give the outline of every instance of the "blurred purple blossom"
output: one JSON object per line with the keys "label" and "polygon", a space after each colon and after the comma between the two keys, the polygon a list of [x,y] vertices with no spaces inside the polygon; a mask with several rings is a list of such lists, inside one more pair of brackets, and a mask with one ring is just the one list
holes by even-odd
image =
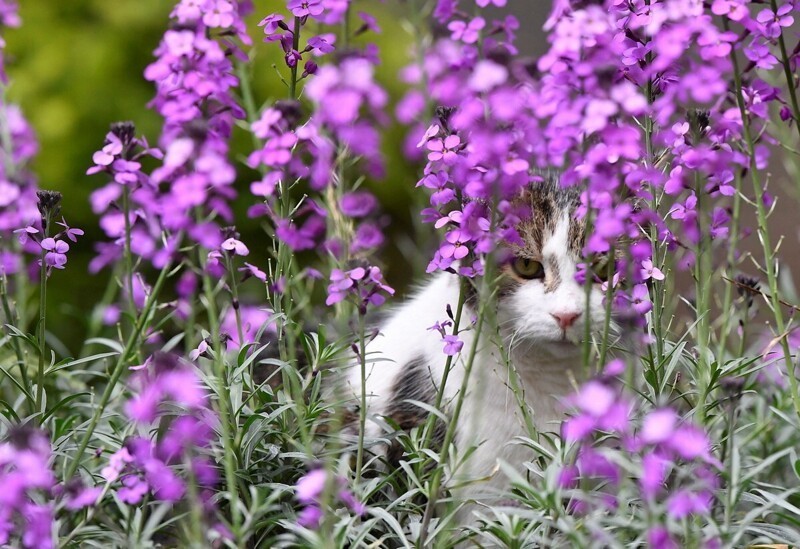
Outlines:
{"label": "blurred purple blossom", "polygon": [[50,468],[51,452],[50,440],[44,432],[27,426],[18,426],[10,429],[5,439],[0,442],[0,483],[4,487],[0,494],[0,544],[18,546],[34,549],[55,547],[52,535],[54,517],[52,505],[41,501],[46,501],[51,492],[56,486],[56,479]]}
{"label": "blurred purple blossom", "polygon": [[[320,526],[324,513],[322,506],[322,496],[330,479],[329,473],[324,468],[315,468],[299,479],[296,485],[296,498],[304,507],[298,515],[298,524],[304,528],[315,529]],[[332,488],[336,494],[336,499],[357,515],[365,514],[366,508],[347,487],[346,479],[338,476],[331,480]]]}

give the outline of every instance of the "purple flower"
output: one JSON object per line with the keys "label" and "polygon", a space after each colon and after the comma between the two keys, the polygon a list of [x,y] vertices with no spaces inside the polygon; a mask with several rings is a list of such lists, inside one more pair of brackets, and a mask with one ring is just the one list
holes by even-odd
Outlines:
{"label": "purple flower", "polygon": [[464,345],[463,341],[459,339],[457,335],[448,335],[443,336],[444,347],[443,351],[445,355],[454,356],[461,352]]}
{"label": "purple flower", "polygon": [[320,468],[311,471],[302,477],[296,484],[296,497],[300,503],[307,505],[312,503],[318,500],[324,490],[328,476],[326,471]]}
{"label": "purple flower", "polygon": [[204,24],[211,28],[229,28],[233,26],[237,20],[238,16],[236,12],[236,7],[232,4],[232,0],[210,0],[207,4],[202,20]]}
{"label": "purple flower", "polygon": [[646,285],[642,284],[636,284],[631,293],[631,303],[633,308],[638,314],[643,315],[650,311],[653,307],[652,303],[649,299],[649,293]]}
{"label": "purple flower", "polygon": [[778,7],[776,12],[771,9],[765,9],[759,12],[756,18],[759,23],[763,25],[764,35],[770,38],[776,38],[780,36],[783,27],[789,27],[794,23],[794,19],[791,14],[793,9],[793,4],[789,2]]}
{"label": "purple flower", "polygon": [[655,453],[651,453],[644,456],[642,460],[642,474],[640,480],[640,485],[644,494],[648,498],[654,497],[664,486],[668,469],[669,461],[663,457]]}
{"label": "purple flower", "polygon": [[237,269],[245,274],[245,278],[249,277],[253,277],[263,282],[267,282],[267,277],[266,273],[257,267],[249,263],[245,262],[245,267]]}
{"label": "purple flower", "polygon": [[66,253],[69,251],[69,244],[60,240],[55,240],[52,238],[46,238],[40,243],[41,248],[47,252],[44,258],[45,264],[49,267],[53,267],[59,269],[64,269],[67,261]]}
{"label": "purple flower", "polygon": [[308,41],[308,48],[316,54],[319,55],[330,53],[334,51],[335,49],[334,45],[328,40],[332,38],[328,36],[313,36]]}
{"label": "purple flower", "polygon": [[276,33],[278,29],[289,30],[285,23],[282,23],[284,19],[282,15],[278,14],[270,14],[259,22],[258,25],[260,27],[264,27],[264,33],[268,35]]}
{"label": "purple flower", "polygon": [[363,515],[366,510],[365,505],[357,499],[353,493],[346,488],[346,482],[344,478],[338,477],[331,479],[327,471],[321,468],[312,470],[298,480],[296,487],[296,498],[305,507],[298,516],[298,524],[303,527],[311,529],[317,529],[321,523],[324,512],[321,507],[321,497],[330,479],[336,490],[337,499],[357,515]]}
{"label": "purple flower", "polygon": [[73,242],[77,242],[77,236],[81,236],[84,235],[84,231],[77,228],[70,228],[62,216],[62,221],[56,223],[64,228],[64,234],[67,238]]}
{"label": "purple flower", "polygon": [[656,410],[647,415],[644,421],[641,433],[642,441],[648,444],[658,444],[670,439],[676,428],[678,419],[676,414],[672,409],[667,408]]}
{"label": "purple flower", "polygon": [[481,17],[477,17],[468,22],[461,21],[452,21],[448,26],[448,28],[451,32],[451,38],[454,40],[460,40],[467,44],[474,44],[480,39],[480,31],[486,26],[486,21]]}
{"label": "purple flower", "polygon": [[384,241],[384,236],[380,228],[373,223],[362,223],[357,228],[351,244],[351,252],[355,254],[361,252],[368,250],[374,250],[382,245]]}
{"label": "purple flower", "polygon": [[324,514],[321,508],[317,505],[308,505],[298,515],[297,523],[302,527],[310,529],[317,529],[321,525],[323,516]]}
{"label": "purple flower", "polygon": [[509,74],[506,68],[492,61],[486,60],[481,60],[476,65],[475,69],[468,82],[468,85],[471,90],[478,93],[483,93],[488,92],[504,84],[508,80]]}
{"label": "purple flower", "polygon": [[666,528],[661,526],[657,526],[650,529],[647,534],[647,539],[649,547],[653,549],[678,549],[679,545],[675,542]]}
{"label": "purple flower", "polygon": [[54,514],[52,506],[48,505],[43,505],[29,504],[25,506],[23,513],[26,522],[22,539],[22,543],[24,547],[35,549],[49,549],[55,546],[52,534],[53,530]]}
{"label": "purple flower", "polygon": [[653,279],[658,281],[664,280],[665,276],[658,268],[653,265],[652,260],[648,259],[641,263],[642,268],[641,271],[641,276],[643,280]]}
{"label": "purple flower", "polygon": [[163,402],[171,401],[189,408],[195,408],[204,405],[206,400],[206,394],[196,373],[189,365],[181,362],[175,357],[162,353],[154,354],[152,368],[141,371],[137,379],[140,388],[137,395],[128,402],[125,408],[129,417],[136,422],[153,422],[157,416],[159,405]]}
{"label": "purple flower", "polygon": [[443,258],[463,259],[469,252],[469,248],[465,244],[469,242],[471,238],[465,231],[459,230],[453,230],[446,234],[446,243],[439,249]]}
{"label": "purple flower", "polygon": [[132,462],[133,458],[124,446],[120,450],[111,455],[107,466],[102,469],[101,475],[107,482],[112,482],[119,478],[120,474],[128,463]]}
{"label": "purple flower", "polygon": [[230,252],[232,252],[236,255],[245,256],[249,255],[249,250],[244,243],[234,238],[229,238],[220,245],[221,249]]}
{"label": "purple flower", "polygon": [[348,271],[343,271],[339,269],[333,269],[330,276],[331,283],[328,287],[328,296],[326,302],[329,306],[338,303],[351,296],[356,300],[360,314],[365,314],[368,306],[380,306],[386,301],[383,294],[394,295],[394,290],[383,282],[382,273],[378,267],[372,266],[368,267],[357,267]]}
{"label": "purple flower", "polygon": [[755,37],[743,50],[744,54],[749,60],[754,62],[759,69],[769,70],[778,64],[778,59],[770,52],[769,44],[764,42],[761,38]]}
{"label": "purple flower", "polygon": [[341,301],[347,296],[347,291],[354,287],[358,281],[364,278],[366,272],[364,268],[359,267],[346,272],[335,268],[330,275],[331,284],[328,288],[329,295],[326,301],[326,305],[332,305]]}
{"label": "purple flower", "polygon": [[322,0],[289,0],[287,7],[295,17],[304,17],[309,15],[316,16],[322,14],[324,8],[322,4]]}
{"label": "purple flower", "polygon": [[447,165],[451,165],[455,163],[457,159],[457,151],[461,144],[461,141],[458,135],[449,135],[443,139],[433,139],[427,142],[427,147],[429,151],[427,159],[433,162],[442,161]]}
{"label": "purple flower", "polygon": [[84,508],[96,505],[103,490],[100,486],[94,487],[85,487],[80,481],[71,486],[68,486],[69,496],[65,506],[68,510],[75,511]]}
{"label": "purple flower", "polygon": [[117,490],[117,495],[122,502],[134,505],[138,504],[150,488],[144,478],[138,475],[128,475],[122,479],[122,487]]}
{"label": "purple flower", "polygon": [[355,191],[344,194],[340,200],[340,206],[342,213],[350,217],[364,217],[372,213],[377,206],[377,200],[371,193],[363,191]]}
{"label": "purple flower", "polygon": [[710,511],[712,500],[710,495],[706,493],[696,493],[686,490],[680,490],[672,495],[667,502],[667,511],[670,517],[675,520],[680,520],[692,514],[707,515]]}
{"label": "purple flower", "polygon": [[365,32],[368,30],[373,32],[377,34],[381,34],[381,30],[379,26],[375,17],[367,12],[359,11],[357,14],[362,21],[363,25],[359,32]]}
{"label": "purple flower", "polygon": [[325,226],[320,226],[320,222],[311,217],[300,229],[289,220],[278,220],[276,227],[276,234],[279,239],[285,243],[294,251],[300,251],[310,249],[315,247],[317,238],[320,236],[321,229]]}
{"label": "purple flower", "polygon": [[[239,315],[241,319],[244,341],[238,341],[238,329],[236,315],[233,307],[227,310],[220,326],[221,332],[230,336],[226,347],[230,351],[238,351],[243,345],[256,342],[259,335],[263,333],[275,333],[276,329],[273,311],[267,308],[250,305],[240,304],[239,309]],[[274,291],[282,292],[280,280],[275,284]]]}
{"label": "purple flower", "polygon": [[703,431],[698,428],[687,425],[677,429],[667,441],[670,448],[683,458],[689,460],[697,458],[703,458],[708,460],[712,460],[710,452],[710,443],[708,437]]}

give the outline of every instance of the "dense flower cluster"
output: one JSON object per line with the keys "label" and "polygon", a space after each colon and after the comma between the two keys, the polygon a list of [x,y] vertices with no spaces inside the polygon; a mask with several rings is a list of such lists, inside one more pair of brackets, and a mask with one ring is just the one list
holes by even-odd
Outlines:
{"label": "dense flower cluster", "polygon": [[[209,514],[216,509],[212,501],[212,490],[218,481],[216,466],[208,454],[214,435],[214,427],[219,421],[208,405],[207,394],[194,368],[172,355],[157,352],[141,366],[136,367],[137,374],[134,378],[135,395],[127,402],[125,409],[129,419],[149,432],[149,426],[159,420],[161,425],[155,438],[144,434],[129,438],[119,450],[109,457],[108,464],[101,472],[105,480],[115,485],[117,497],[125,503],[137,504],[148,494],[157,500],[175,503],[187,497],[187,477],[196,484],[204,512]],[[190,473],[183,472],[187,467]]]}
{"label": "dense flower cluster", "polygon": [[[11,236],[12,231],[36,222],[37,218],[36,180],[26,167],[38,151],[38,145],[33,130],[18,106],[7,102],[4,97],[0,102],[0,152],[3,158],[0,164],[0,273],[11,274],[23,270],[23,261],[13,243]],[[22,23],[18,11],[18,3],[14,0],[1,0],[0,5],[0,34],[6,28],[17,27]],[[6,44],[1,34],[0,37],[0,86],[4,88],[8,83],[3,52]],[[34,248],[28,250],[35,254]]]}
{"label": "dense flower cluster", "polygon": [[86,488],[80,481],[70,482],[66,487],[58,485],[50,466],[52,455],[49,437],[45,432],[20,425],[10,430],[5,440],[0,443],[0,481],[4,489],[0,492],[0,544],[40,549],[47,549],[55,546],[53,540],[53,528],[56,506],[56,496],[60,495],[65,509],[74,511],[96,504],[102,489],[95,487]]}
{"label": "dense flower cluster", "polygon": [[[159,146],[163,152],[150,148],[145,140],[136,138],[131,124],[116,124],[107,136],[105,146],[93,156],[95,164],[88,173],[105,172],[113,181],[93,194],[93,208],[98,213],[105,212],[101,224],[116,245],[102,245],[92,269],[101,268],[119,257],[124,238],[130,238],[131,252],[158,267],[164,266],[167,258],[177,253],[180,234],[185,234],[207,249],[216,249],[223,241],[218,220],[233,221],[229,203],[236,195],[233,185],[237,173],[228,159],[228,142],[235,120],[245,116],[232,94],[239,81],[234,74],[233,58],[245,58],[238,44],[250,45],[250,41],[241,18],[249,7],[232,0],[185,0],[178,3],[171,14],[176,26],[167,31],[155,53],[158,58],[145,70],[145,77],[156,84],[157,94],[150,106],[165,118]],[[164,160],[149,177],[142,172],[141,160],[145,155]],[[119,204],[119,199],[127,195],[131,198],[127,208]]]}
{"label": "dense flower cluster", "polygon": [[90,265],[90,271],[95,272],[121,258],[129,237],[131,253],[150,261],[157,266],[163,265],[166,258],[165,252],[160,245],[161,229],[152,207],[158,200],[158,190],[152,183],[149,176],[142,171],[141,161],[146,157],[163,158],[161,151],[150,147],[145,139],[135,137],[135,127],[131,122],[114,123],[105,139],[105,145],[93,155],[94,166],[88,169],[87,174],[92,175],[102,173],[109,177],[109,183],[92,191],[91,204],[94,213],[100,215],[100,226],[112,243],[97,243],[96,247],[98,254]]}
{"label": "dense flower cluster", "polygon": [[[0,480],[5,488],[0,493],[0,544],[11,543],[10,537],[15,530],[21,534],[21,542],[24,547],[53,547],[51,530],[54,510],[50,503],[36,504],[32,498],[35,492],[40,491],[48,492],[55,486],[55,478],[49,467],[51,452],[49,437],[45,433],[28,429],[20,428],[10,433],[8,439],[0,444]],[[14,523],[15,519],[25,525],[16,530]]]}
{"label": "dense flower cluster", "polygon": [[[306,528],[314,529],[319,527],[324,515],[322,507],[322,496],[326,489],[330,476],[326,469],[318,468],[311,471],[298,480],[296,487],[296,498],[304,507],[298,517],[298,524]],[[356,499],[353,493],[347,489],[346,480],[340,477],[334,477],[331,481],[335,501],[341,502],[352,512],[358,515],[363,515],[366,511],[365,505]]]}
{"label": "dense flower cluster", "polygon": [[[672,530],[668,527],[687,517],[708,515],[718,483],[717,472],[721,465],[711,452],[711,443],[706,433],[698,427],[681,419],[673,408],[658,408],[646,413],[640,424],[633,420],[634,403],[607,382],[595,380],[584,385],[573,399],[577,414],[563,424],[562,433],[565,440],[576,444],[578,449],[575,464],[562,469],[559,481],[563,488],[576,488],[580,480],[599,482],[597,493],[588,499],[582,497],[574,503],[576,512],[612,511],[622,504],[614,495],[623,483],[635,482],[638,493],[642,494],[641,505],[646,506],[654,526],[649,533],[652,547],[679,547],[673,535],[681,533],[681,527]],[[604,444],[598,446],[592,444],[601,438]]]}
{"label": "dense flower cluster", "polygon": [[[119,281],[131,310],[148,309],[117,329],[124,346],[106,337],[95,317],[78,358],[70,359],[47,327],[47,277],[66,266],[71,248],[83,233],[60,216],[61,194],[38,190],[27,166],[38,150],[32,131],[17,107],[0,101],[0,268],[3,326],[0,395],[0,546],[33,548],[132,540],[151,545],[193,540],[194,545],[292,543],[332,533],[338,546],[383,543],[452,546],[448,523],[435,512],[451,478],[422,461],[434,457],[411,432],[401,475],[374,479],[363,459],[369,432],[360,431],[353,486],[329,465],[353,447],[334,443],[324,448],[327,463],[306,467],[327,428],[331,401],[322,379],[339,360],[362,359],[367,333],[356,343],[324,329],[298,338],[323,280],[327,305],[343,316],[355,311],[362,329],[367,313],[395,293],[371,258],[384,242],[380,205],[363,180],[383,177],[380,136],[389,96],[376,79],[379,51],[362,37],[380,31],[373,15],[355,12],[349,0],[290,0],[260,22],[265,42],[283,54],[280,72],[289,96],[248,113],[237,103],[238,87],[249,110],[257,104],[235,69],[251,42],[242,19],[253,10],[251,0],[175,0],[170,23],[144,76],[157,87],[151,106],[165,121],[155,148],[127,122],[113,124],[87,173],[106,178],[90,199],[106,237],[89,269],[116,266],[104,303],[103,321],[112,325],[123,317],[113,291]],[[785,77],[793,93],[800,46],[783,44],[794,26],[798,0],[555,0],[547,24],[549,51],[536,62],[521,58],[514,44],[519,21],[491,15],[508,0],[437,0],[433,13],[440,30],[401,77],[414,87],[397,105],[396,119],[412,127],[405,152],[426,166],[418,182],[431,199],[422,217],[442,234],[428,271],[447,270],[469,278],[483,276],[488,259],[505,242],[519,242],[515,227],[529,214],[516,199],[525,187],[558,173],[563,184],[582,188],[580,214],[591,228],[577,277],[581,283],[599,274],[597,259],[618,258],[596,283],[638,321],[665,328],[645,357],[628,348],[631,364],[641,359],[646,374],[627,377],[636,401],[613,382],[628,366],[619,359],[608,363],[602,377],[581,385],[551,457],[542,454],[531,467],[557,463],[558,475],[531,475],[512,492],[534,511],[505,522],[488,520],[454,536],[504,533],[538,536],[541,525],[550,542],[592,536],[590,544],[636,543],[656,547],[741,545],[796,532],[790,491],[770,493],[790,476],[795,441],[800,403],[792,355],[800,346],[800,332],[791,321],[762,339],[746,340],[743,325],[755,315],[755,297],[771,300],[776,325],[794,300],[775,282],[775,255],[767,257],[769,293],[748,277],[732,276],[744,302],[738,355],[727,353],[733,322],[702,338],[701,328],[718,329],[696,294],[697,323],[674,339],[679,321],[659,323],[659,299],[675,297],[673,269],[695,267],[699,289],[714,247],[739,237],[741,212],[728,208],[751,200],[740,184],[767,171],[776,125],[798,129],[798,100],[775,87]],[[236,123],[256,138],[245,164],[261,174],[249,187],[258,202],[248,214],[266,221],[279,243],[267,268],[232,225],[236,174],[229,143]],[[494,315],[481,311],[463,328],[450,310],[431,327],[449,358],[465,353],[463,335]],[[5,275],[23,271],[22,251],[42,278],[37,324],[25,317],[31,291],[7,292]],[[159,351],[131,370],[126,399],[119,399],[121,374],[159,338],[167,350],[185,345],[189,360]],[[272,303],[240,304],[239,284],[249,279]],[[17,1],[0,0],[0,32],[19,23]],[[596,349],[603,360],[617,349],[608,323]],[[258,382],[264,367],[280,372],[286,386]],[[287,519],[295,510],[278,499],[288,488],[299,503],[295,526]],[[762,399],[750,386],[774,381],[776,398]],[[327,271],[297,267],[315,252]],[[354,493],[369,494],[371,520],[359,520],[368,510]],[[144,267],[161,271],[158,284],[148,285]],[[421,520],[411,493],[429,501]],[[165,280],[174,281],[174,294],[155,295]],[[264,330],[281,337],[260,346]],[[8,83],[0,54],[0,88]],[[439,463],[454,459],[446,443]],[[91,356],[90,345],[113,349]],[[450,425],[459,425],[460,399]],[[110,376],[105,360],[117,355]],[[393,494],[406,482],[413,492]],[[359,407],[362,428],[369,410]]]}
{"label": "dense flower cluster", "polygon": [[[340,45],[332,32],[304,37],[312,21],[335,25],[350,17],[347,2],[319,2],[290,2],[287,6],[293,17],[288,25],[282,14],[270,14],[259,23],[265,34],[265,42],[278,42],[283,50],[286,65],[290,71],[289,84],[290,100],[277,102],[263,111],[251,129],[264,145],[249,155],[248,164],[263,171],[263,179],[251,185],[251,191],[264,202],[250,210],[252,216],[268,215],[274,223],[276,237],[293,251],[307,250],[319,247],[340,262],[353,257],[363,257],[377,249],[385,241],[380,226],[374,219],[378,201],[368,191],[352,189],[347,168],[353,164],[344,153],[360,160],[359,164],[372,177],[382,177],[383,169],[379,135],[374,124],[385,122],[383,110],[389,98],[374,79],[374,67],[377,63],[377,50],[373,44],[361,50],[347,45],[351,39],[368,31],[379,32],[374,18],[366,13],[358,13],[362,23],[354,32],[345,25]],[[299,208],[288,210],[282,197],[299,182],[324,198],[318,201],[314,195],[304,198]],[[352,278],[337,270],[332,273],[329,304],[344,299],[344,288],[356,290],[357,284],[346,284]],[[299,83],[306,80],[303,95],[311,101],[311,115],[305,115],[306,106],[297,100]],[[371,292],[369,296],[361,296],[364,303],[377,304],[379,295]],[[320,65],[322,58],[335,54],[335,61]],[[342,231],[344,219],[351,225]]]}
{"label": "dense flower cluster", "polygon": [[[398,119],[409,124],[423,118],[426,95],[443,107],[417,146],[425,148],[428,163],[419,185],[432,190],[431,206],[423,216],[447,232],[428,270],[448,269],[459,259],[462,275],[480,274],[480,267],[465,259],[488,253],[499,239],[517,239],[512,228],[519,215],[507,202],[530,180],[533,166],[562,168],[562,183],[585,185],[581,215],[588,216],[595,228],[584,249],[587,254],[605,253],[626,240],[629,254],[616,267],[632,290],[628,301],[639,314],[649,310],[646,281],[653,265],[651,245],[644,237],[652,226],[657,239],[673,250],[684,249],[682,266],[692,266],[701,239],[720,240],[728,237],[729,214],[724,201],[735,193],[734,176],[749,164],[742,151],[742,119],[728,88],[732,73],[730,54],[738,46],[751,61],[743,92],[754,135],[769,139],[762,131],[771,102],[783,102],[777,89],[762,81],[754,70],[775,67],[774,47],[782,29],[792,22],[793,3],[780,4],[776,12],[765,6],[752,10],[747,2],[679,0],[581,3],[558,0],[545,27],[549,32],[550,50],[533,66],[514,56],[513,37],[518,24],[513,18],[492,22],[460,12],[456,1],[440,0],[434,14],[452,33],[425,52],[422,66],[414,65],[403,71],[406,82],[427,87],[410,92],[398,106]],[[739,41],[736,32],[718,28],[715,14],[748,31],[748,42]],[[756,145],[757,166],[766,167],[767,147]],[[699,214],[697,201],[717,204]],[[782,118],[792,118],[784,103]],[[494,199],[495,209],[484,205]],[[421,128],[411,134],[417,140]]]}

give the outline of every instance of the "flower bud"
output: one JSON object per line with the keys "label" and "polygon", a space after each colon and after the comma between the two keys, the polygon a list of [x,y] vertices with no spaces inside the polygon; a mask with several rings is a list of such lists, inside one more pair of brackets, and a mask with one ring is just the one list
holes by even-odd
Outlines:
{"label": "flower bud", "polygon": [[46,230],[48,219],[59,216],[60,210],[60,206],[62,198],[62,194],[60,192],[54,191],[41,190],[36,192],[38,202],[37,206],[42,218],[42,228]]}

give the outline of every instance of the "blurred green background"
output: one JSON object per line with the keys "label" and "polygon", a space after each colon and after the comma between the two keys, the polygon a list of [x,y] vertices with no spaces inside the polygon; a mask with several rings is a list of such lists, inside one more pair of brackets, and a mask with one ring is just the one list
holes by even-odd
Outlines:
{"label": "blurred green background", "polygon": [[[93,152],[100,148],[110,123],[128,119],[153,143],[157,141],[162,120],[146,106],[154,94],[154,87],[141,76],[167,25],[174,0],[22,0],[21,5],[22,28],[5,30],[7,69],[11,80],[9,99],[19,104],[38,134],[41,150],[32,167],[42,188],[58,190],[64,194],[63,212],[69,223],[86,231],[85,237],[70,251],[68,268],[55,274],[49,287],[49,326],[73,354],[82,340],[88,311],[99,300],[108,279],[108,271],[95,275],[88,274],[87,265],[93,255],[92,243],[103,237],[87,200],[91,191],[107,182],[103,176],[86,176]],[[404,128],[390,125],[383,133],[388,175],[384,181],[367,183],[379,196],[390,219],[387,251],[383,251],[389,281],[402,291],[415,270],[406,265],[414,220],[410,207],[417,194],[414,189],[418,167],[403,160],[401,150]],[[377,42],[381,50],[382,65],[378,68],[378,77],[395,102],[404,92],[396,73],[409,62],[412,39],[401,22],[409,13],[406,3],[394,2],[385,4],[369,0],[355,5],[356,10],[366,8],[378,17],[384,33],[363,38]],[[248,19],[248,29],[254,40],[253,84],[258,101],[265,102],[287,94],[271,65],[282,62],[279,45],[262,43],[263,33],[255,24],[268,13],[285,10],[285,2],[256,0],[254,14]],[[254,175],[238,161],[240,199],[237,205],[237,224],[252,252],[249,261],[264,267],[267,242],[262,228],[243,213],[254,202],[248,190]],[[241,130],[235,135],[234,156],[240,160],[250,151],[251,141]],[[413,254],[423,259],[430,255]]]}

